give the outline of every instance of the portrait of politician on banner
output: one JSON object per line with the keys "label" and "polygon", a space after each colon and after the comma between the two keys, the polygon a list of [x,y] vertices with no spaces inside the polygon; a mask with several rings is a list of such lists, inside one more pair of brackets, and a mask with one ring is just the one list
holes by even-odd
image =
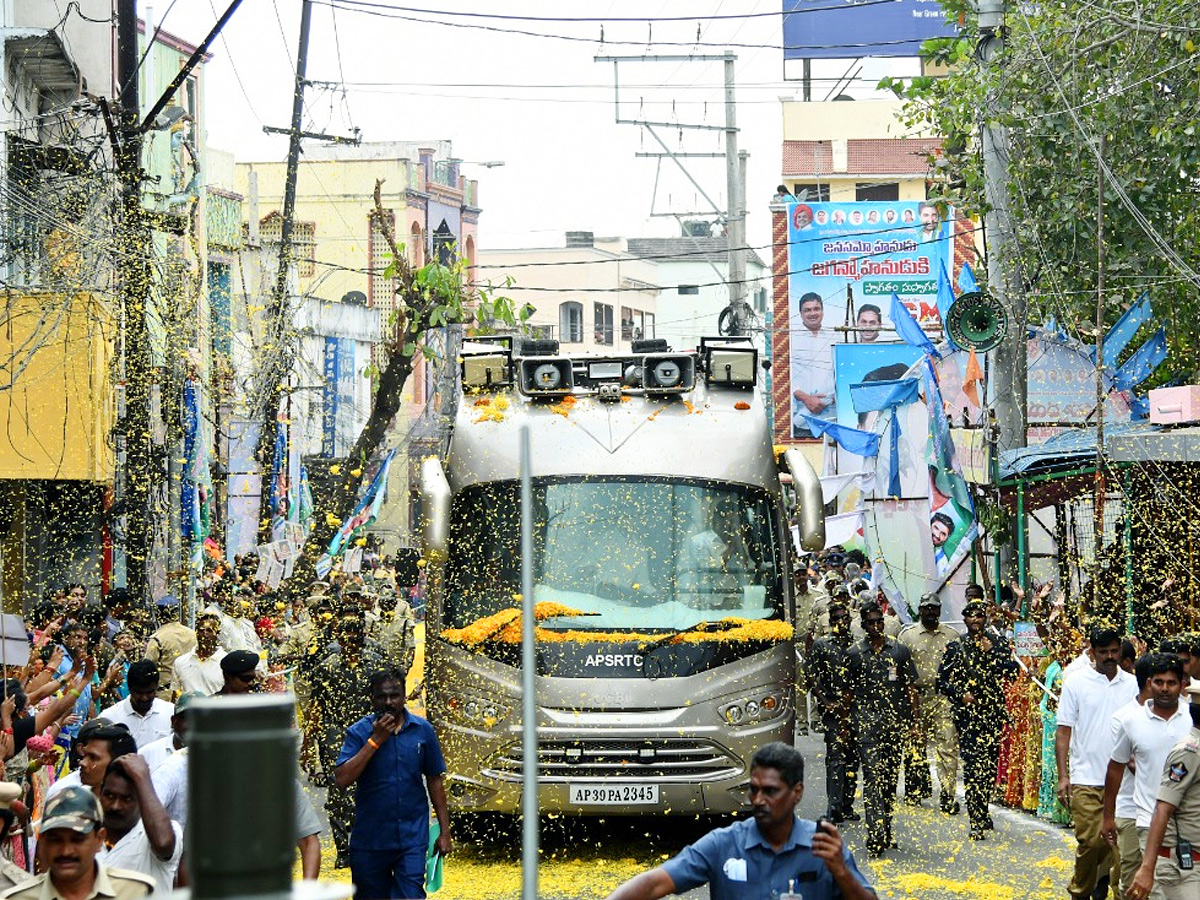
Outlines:
{"label": "portrait of politician on banner", "polygon": [[[889,313],[892,294],[897,295],[923,327],[940,337],[941,323],[937,308],[938,272],[952,261],[952,230],[936,204],[925,201],[899,201],[895,202],[789,203],[787,209],[788,237],[789,351],[792,437],[800,439],[813,437],[805,415],[835,422],[851,416],[837,382],[833,346],[839,344],[883,346],[897,341]],[[848,293],[853,299],[853,316],[848,316]]]}

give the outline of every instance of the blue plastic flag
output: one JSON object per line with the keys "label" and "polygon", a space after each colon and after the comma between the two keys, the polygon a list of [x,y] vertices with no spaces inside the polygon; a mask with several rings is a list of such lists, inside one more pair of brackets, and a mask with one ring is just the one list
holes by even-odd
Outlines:
{"label": "blue plastic flag", "polygon": [[902,340],[928,354],[940,359],[940,355],[935,348],[931,341],[909,311],[900,300],[897,294],[893,293],[890,313],[894,328]]}
{"label": "blue plastic flag", "polygon": [[197,459],[203,452],[200,430],[201,417],[200,408],[200,384],[198,380],[188,379],[184,381],[183,400],[183,425],[185,468],[181,483],[181,506],[180,521],[182,537],[185,541],[199,541],[203,539],[200,521],[200,505],[197,479],[194,471],[197,467]]}
{"label": "blue plastic flag", "polygon": [[858,383],[852,384],[850,390],[853,407],[857,413],[890,409],[900,405],[904,405],[917,401],[919,394],[919,382],[916,377]]}
{"label": "blue plastic flag", "polygon": [[[1127,390],[1139,384],[1152,374],[1155,370],[1167,357],[1165,326],[1161,326],[1150,339],[1143,344],[1117,371],[1113,377],[1113,388],[1120,391]],[[1105,357],[1109,356],[1105,345]]]}
{"label": "blue plastic flag", "polygon": [[1108,368],[1114,367],[1120,355],[1127,347],[1142,325],[1151,320],[1153,315],[1147,292],[1139,298],[1139,302],[1126,311],[1108,332],[1105,336],[1103,346],[1103,366]]}
{"label": "blue plastic flag", "polygon": [[890,442],[888,495],[897,498],[901,496],[899,446],[901,427],[897,411],[898,407],[914,402],[919,398],[919,382],[915,377],[901,379],[851,384],[851,399],[856,412],[887,410],[890,414],[891,437]]}
{"label": "blue plastic flag", "polygon": [[960,293],[977,292],[979,289],[974,273],[969,264],[964,263],[959,272],[957,283]]}
{"label": "blue plastic flag", "polygon": [[959,349],[951,336],[947,326],[949,310],[956,299],[949,279],[944,260],[940,265],[938,280],[937,307],[943,327],[943,335],[953,351]]}
{"label": "blue plastic flag", "polygon": [[879,435],[873,432],[864,431],[837,424],[833,421],[822,419],[806,414],[802,414],[813,436],[826,435],[848,452],[865,457],[874,457],[878,455],[879,445]]}
{"label": "blue plastic flag", "polygon": [[332,567],[333,561],[360,531],[374,522],[378,516],[382,504],[386,496],[388,477],[391,463],[396,451],[392,449],[387,454],[381,466],[362,497],[358,502],[351,516],[344,521],[332,539],[325,553],[320,557],[315,565],[319,577],[324,578]]}

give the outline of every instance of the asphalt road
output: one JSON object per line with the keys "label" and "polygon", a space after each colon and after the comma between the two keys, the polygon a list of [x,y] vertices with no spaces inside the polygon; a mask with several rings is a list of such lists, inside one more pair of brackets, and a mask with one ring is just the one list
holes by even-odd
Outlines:
{"label": "asphalt road", "polygon": [[[1027,813],[992,806],[996,830],[983,842],[968,841],[966,811],[956,817],[945,816],[928,800],[922,808],[899,804],[894,831],[900,847],[878,860],[867,860],[864,847],[865,833],[861,823],[846,823],[844,836],[867,877],[885,900],[1055,900],[1065,896],[1074,845],[1070,832],[1044,822]],[[729,821],[684,819],[676,817],[618,816],[579,819],[547,816],[541,820],[540,898],[602,898],[622,881],[665,860],[711,828]],[[458,834],[456,850],[447,862],[445,885],[438,900],[506,900],[521,897],[521,841],[519,825],[511,819],[494,818],[482,821],[473,835]],[[825,808],[823,743],[819,735],[797,737],[797,744],[806,758],[806,789],[799,813],[815,819]],[[348,881],[349,871],[332,869],[333,854],[326,846],[322,878]],[[703,887],[684,896],[706,900],[708,893]],[[322,792],[312,791],[319,806]],[[861,812],[861,795],[855,806]]]}

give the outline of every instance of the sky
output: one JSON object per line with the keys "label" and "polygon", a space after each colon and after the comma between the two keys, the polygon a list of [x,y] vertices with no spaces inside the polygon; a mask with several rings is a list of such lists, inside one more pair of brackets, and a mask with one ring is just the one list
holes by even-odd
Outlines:
{"label": "sky", "polygon": [[[620,117],[671,123],[655,131],[672,152],[724,153],[722,131],[683,129],[679,124],[725,125],[723,64],[719,61],[596,62],[595,56],[734,54],[740,150],[748,151],[748,242],[766,257],[770,236],[768,204],[780,179],[781,97],[798,97],[800,83],[784,80],[778,0],[597,0],[585,3],[513,0],[502,4],[467,0],[322,0],[313,7],[308,73],[309,77],[304,129],[346,136],[356,126],[365,141],[450,139],[466,176],[480,181],[480,247],[560,247],[567,229],[630,237],[676,235],[680,226],[672,214],[714,214],[706,196],[723,208],[726,196],[724,158],[693,158],[683,161],[699,189],[670,161],[635,156],[663,149],[642,127],[615,122],[614,69],[621,85]],[[238,160],[284,159],[287,136],[264,134],[263,125],[288,126],[300,21],[301,0],[244,0],[212,48],[213,59],[205,67],[206,131],[209,146],[234,152]],[[226,0],[140,0],[139,14],[191,43],[199,43],[225,8]],[[841,90],[860,99],[872,95],[876,80],[905,63],[864,60],[859,77]],[[823,100],[853,60],[813,62],[813,99]],[[545,17],[591,17],[605,21],[544,21]],[[789,63],[789,75],[799,76],[798,63]]]}

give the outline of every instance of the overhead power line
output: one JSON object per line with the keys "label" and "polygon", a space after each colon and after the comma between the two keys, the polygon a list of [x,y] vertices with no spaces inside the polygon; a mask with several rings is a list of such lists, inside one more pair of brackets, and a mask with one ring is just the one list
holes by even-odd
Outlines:
{"label": "overhead power line", "polygon": [[[334,6],[345,11],[416,23],[548,39],[616,46],[667,47],[738,49],[779,49],[781,45],[746,42],[666,41],[649,38],[638,40],[620,40],[607,38],[602,33],[595,37],[549,33],[465,22],[447,21],[395,12],[389,7],[379,9],[360,6],[348,5],[353,0],[313,0],[323,5]],[[783,51],[827,50],[839,50],[856,51],[875,47],[896,46],[911,44],[909,39],[886,41],[792,45],[782,45]],[[860,56],[864,54],[852,52],[848,56]],[[874,2],[891,2],[891,0],[874,0]]]}
{"label": "overhead power line", "polygon": [[[409,7],[377,0],[335,0],[346,6],[460,18],[475,18],[511,21],[567,23],[599,23],[692,22],[783,17],[808,13],[842,10],[846,8],[844,3],[831,3],[818,7],[807,7],[786,12],[781,9],[762,12],[673,16],[539,16],[486,12],[447,10]],[[893,2],[895,0],[866,0],[854,4],[855,9]]]}

